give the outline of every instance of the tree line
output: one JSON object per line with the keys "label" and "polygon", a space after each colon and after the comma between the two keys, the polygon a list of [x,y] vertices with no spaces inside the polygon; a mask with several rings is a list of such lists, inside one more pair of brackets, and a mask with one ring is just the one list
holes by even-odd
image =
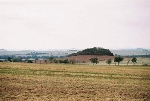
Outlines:
{"label": "tree line", "polygon": [[[80,63],[74,59],[61,59],[59,60],[52,56],[50,57],[48,59],[44,60],[43,61],[47,64],[49,60],[50,65],[52,63],[58,63],[71,64]],[[111,64],[113,61],[114,60],[116,66],[116,62],[119,66],[120,62],[121,62],[125,59],[124,58],[119,56],[117,58],[116,56],[113,60],[111,59],[106,60],[106,62],[108,65],[112,65]],[[9,58],[8,56],[7,61],[12,62],[23,62],[22,59],[23,58],[18,57],[20,58],[13,58],[13,60],[10,56]],[[136,62],[137,64],[137,58],[136,57],[132,58],[128,58],[127,63],[128,66],[129,62],[131,62],[135,65]],[[88,59],[92,62],[90,63],[93,63],[93,65],[96,64],[100,63],[99,62],[98,58],[97,57],[95,58]],[[25,62],[30,63],[37,63],[35,62],[40,61],[41,64],[41,60],[28,60]],[[85,63],[85,61],[82,62]],[[4,61],[0,61],[1,62],[2,62]]]}
{"label": "tree line", "polygon": [[[116,57],[114,58],[115,66],[117,62],[119,66],[120,62],[121,62],[125,59],[124,58],[119,56],[120,57]],[[91,58],[90,60],[92,64],[93,62],[93,65],[99,63],[97,56],[96,58]],[[130,59],[132,58],[128,59],[127,64],[128,65],[130,61],[135,65],[136,62],[137,64],[137,58],[133,57],[135,58]],[[110,65],[112,62],[112,61],[113,60],[109,59],[105,62]]]}

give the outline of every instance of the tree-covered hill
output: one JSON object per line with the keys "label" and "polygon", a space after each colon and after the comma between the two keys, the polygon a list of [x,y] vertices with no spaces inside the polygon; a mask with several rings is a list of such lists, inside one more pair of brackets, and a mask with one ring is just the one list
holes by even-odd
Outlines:
{"label": "tree-covered hill", "polygon": [[83,55],[103,55],[114,56],[112,52],[111,54],[111,51],[108,49],[106,49],[98,47],[93,47],[95,48],[88,48],[83,50],[76,53],[71,54],[68,56],[72,56]]}

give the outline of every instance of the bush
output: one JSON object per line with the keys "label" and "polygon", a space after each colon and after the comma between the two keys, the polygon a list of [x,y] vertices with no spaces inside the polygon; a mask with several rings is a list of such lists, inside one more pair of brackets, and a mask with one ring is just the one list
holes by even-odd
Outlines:
{"label": "bush", "polygon": [[66,59],[62,62],[66,64],[69,63],[68,59]]}
{"label": "bush", "polygon": [[105,62],[110,65],[112,62],[112,61],[113,60],[109,59]]}
{"label": "bush", "polygon": [[63,60],[59,60],[59,63],[63,63]]}
{"label": "bush", "polygon": [[59,63],[65,63],[65,64],[69,63],[68,59],[64,59],[66,60],[59,60]]}
{"label": "bush", "polygon": [[53,61],[54,63],[58,63],[58,60],[54,59]]}
{"label": "bush", "polygon": [[27,63],[33,63],[33,61],[32,60],[28,60]]}
{"label": "bush", "polygon": [[143,66],[148,66],[148,64],[143,64]]}

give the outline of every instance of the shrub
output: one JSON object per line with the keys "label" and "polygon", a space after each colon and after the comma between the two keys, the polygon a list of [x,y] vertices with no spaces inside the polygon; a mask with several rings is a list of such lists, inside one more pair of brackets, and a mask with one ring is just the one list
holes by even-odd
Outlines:
{"label": "shrub", "polygon": [[112,62],[112,61],[113,60],[109,59],[105,62],[110,65]]}
{"label": "shrub", "polygon": [[68,59],[66,59],[62,62],[66,64],[69,63]]}
{"label": "shrub", "polygon": [[32,60],[28,60],[27,63],[33,63],[33,61]]}
{"label": "shrub", "polygon": [[54,63],[58,63],[58,60],[54,59],[53,61]]}
{"label": "shrub", "polygon": [[143,66],[148,66],[148,64],[143,64]]}

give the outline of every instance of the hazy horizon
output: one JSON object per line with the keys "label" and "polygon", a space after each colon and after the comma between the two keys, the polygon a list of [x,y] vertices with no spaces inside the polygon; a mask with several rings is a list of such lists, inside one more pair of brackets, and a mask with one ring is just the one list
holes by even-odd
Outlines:
{"label": "hazy horizon", "polygon": [[150,49],[150,33],[149,35],[150,29],[150,0],[35,0],[0,0],[0,49],[5,49],[9,50],[13,49],[22,50],[34,50],[57,49],[69,49],[73,48],[78,49],[82,49],[96,47],[101,47],[109,49],[115,49],[138,48],[143,48]]}
{"label": "hazy horizon", "polygon": [[[55,49],[0,49],[0,51],[4,50],[9,51],[62,51],[75,50],[79,51],[89,48],[94,48],[92,47],[88,47],[86,48],[69,48]],[[150,48],[106,48],[104,49],[115,50],[127,50],[125,51],[130,50],[146,50],[150,51]],[[105,47],[100,47],[103,48]]]}

